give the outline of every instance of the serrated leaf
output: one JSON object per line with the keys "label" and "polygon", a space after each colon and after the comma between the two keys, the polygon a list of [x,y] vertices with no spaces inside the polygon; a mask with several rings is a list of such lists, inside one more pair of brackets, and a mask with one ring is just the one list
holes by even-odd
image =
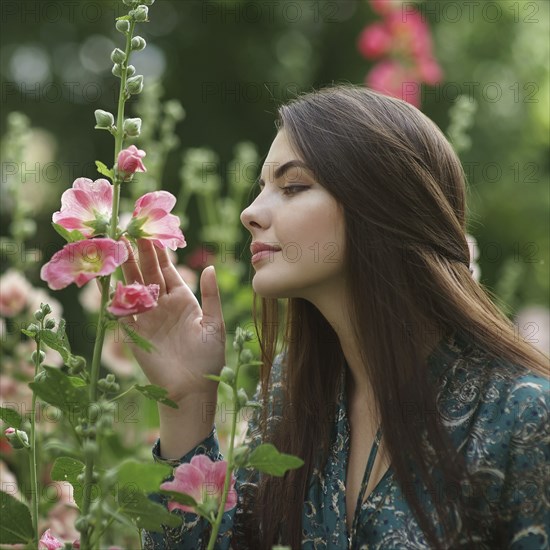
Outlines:
{"label": "serrated leaf", "polygon": [[273,444],[261,444],[250,454],[247,466],[252,467],[262,472],[279,477],[284,475],[287,470],[291,469],[295,469],[303,465],[304,461],[297,456],[281,453],[276,448]]}
{"label": "serrated leaf", "polygon": [[65,374],[55,367],[48,366],[44,366],[43,376],[37,381],[32,382],[28,384],[35,393],[41,399],[65,412],[72,414],[86,410],[89,402],[88,394],[85,387],[79,384],[75,385],[74,377],[70,377]]}
{"label": "serrated leaf", "polygon": [[98,172],[103,175],[110,178],[112,180],[114,179],[114,175],[113,170],[110,170],[103,162],[96,160],[95,162],[97,169]]}
{"label": "serrated leaf", "polygon": [[0,419],[5,422],[8,426],[13,428],[20,429],[23,420],[19,413],[13,409],[10,408],[0,407]]}
{"label": "serrated leaf", "polygon": [[56,232],[69,243],[80,241],[86,239],[86,238],[80,231],[76,230],[69,231],[62,226],[52,221],[52,225]]}
{"label": "serrated leaf", "polygon": [[73,487],[73,496],[78,507],[81,509],[82,505],[83,491],[83,484],[77,480],[77,476],[83,472],[85,467],[85,464],[75,459],[68,457],[58,457],[54,463],[51,472],[51,478],[55,481],[65,481],[70,483]]}
{"label": "serrated leaf", "polygon": [[184,493],[168,490],[159,489],[158,492],[159,493],[166,496],[171,500],[184,505],[191,506],[195,507],[197,504],[196,500],[190,495]]}
{"label": "serrated leaf", "polygon": [[144,338],[138,335],[135,329],[131,328],[124,323],[120,323],[120,325],[129,337],[132,343],[133,343],[145,351],[149,352],[156,349],[154,345],[150,342]]}
{"label": "serrated leaf", "polygon": [[163,532],[163,524],[172,527],[177,527],[182,523],[183,517],[168,512],[165,507],[152,501],[142,492],[126,488],[123,490],[119,491],[117,500],[120,507],[120,511],[126,516],[131,519],[138,528],[156,532]]}
{"label": "serrated leaf", "polygon": [[64,335],[61,337],[55,332],[49,329],[41,329],[38,333],[40,340],[48,346],[58,352],[61,356],[65,364],[68,364],[71,355],[65,344],[65,340]]}
{"label": "serrated leaf", "polygon": [[2,520],[0,524],[0,544],[11,544],[28,543],[33,540],[34,534],[30,510],[26,505],[9,494],[4,492],[0,492],[0,516]]}
{"label": "serrated leaf", "polygon": [[156,385],[144,385],[146,386],[135,385],[134,387],[147,398],[154,400],[168,406],[172,408],[178,408],[178,405],[173,401],[167,398],[166,395],[168,394],[167,390]]}
{"label": "serrated leaf", "polygon": [[145,463],[139,462],[133,459],[128,459],[112,470],[116,474],[117,482],[119,488],[130,487],[148,493],[154,492],[158,491],[160,485],[172,472],[172,468],[166,465],[155,463]]}

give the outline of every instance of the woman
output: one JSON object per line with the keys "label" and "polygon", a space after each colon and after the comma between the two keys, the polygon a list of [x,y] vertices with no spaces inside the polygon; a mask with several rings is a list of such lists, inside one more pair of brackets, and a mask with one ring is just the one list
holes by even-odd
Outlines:
{"label": "woman", "polygon": [[[280,109],[278,131],[262,169],[258,196],[240,215],[251,236],[253,253],[267,243],[273,251],[253,256],[253,293],[261,298],[261,327],[257,327],[262,348],[261,395],[264,405],[261,416],[249,425],[251,444],[270,441],[281,451],[300,456],[306,464],[279,479],[238,470],[238,506],[226,513],[216,548],[270,549],[276,542],[305,549],[548,548],[550,516],[549,499],[548,358],[517,337],[513,326],[471,276],[465,229],[465,181],[461,163],[438,127],[410,104],[359,87],[337,86],[299,97]],[[166,387],[179,406],[176,411],[159,405],[160,437],[152,452],[157,460],[176,466],[200,452],[221,460],[213,417],[217,386],[202,375],[219,373],[225,362],[225,327],[213,268],[206,268],[201,275],[202,308],[177,273],[164,250],[157,250],[147,241],[139,241],[139,265],[132,255],[123,268],[126,279],[161,285],[159,307],[138,317],[137,330],[156,345],[158,355],[133,350],[150,382]],[[145,548],[200,548],[208,539],[207,523],[187,511],[181,528],[145,534]],[[278,299],[288,299],[285,324],[278,322]],[[276,354],[279,327],[284,328],[283,353]]]}

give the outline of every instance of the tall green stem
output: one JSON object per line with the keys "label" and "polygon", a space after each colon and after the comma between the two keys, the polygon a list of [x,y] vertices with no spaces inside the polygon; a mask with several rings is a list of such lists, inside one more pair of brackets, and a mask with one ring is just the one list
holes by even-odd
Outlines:
{"label": "tall green stem", "polygon": [[[89,400],[91,405],[97,401],[97,385],[106,324],[106,305],[109,298],[110,283],[111,275],[103,278],[101,282],[102,288],[102,295],[97,327],[93,355],[89,388]],[[126,46],[125,51],[126,59],[121,68],[121,83],[119,95],[117,119],[117,128],[115,136],[115,147],[114,162],[115,168],[123,143],[124,106],[126,101],[127,68],[129,63],[131,51],[131,42],[136,22],[132,21],[126,39]],[[93,478],[94,458],[94,452],[87,452],[85,459],[85,481],[83,490],[82,517],[89,519]],[[114,181],[112,212],[109,234],[110,238],[115,239],[117,231],[120,190],[120,180],[115,176]],[[82,550],[90,550],[92,547],[91,543],[92,529],[87,529],[82,533],[81,546]],[[100,527],[101,514],[97,513],[96,518],[96,527]],[[88,425],[96,422],[88,416]],[[95,539],[94,545],[99,544],[99,540]]]}
{"label": "tall green stem", "polygon": [[[221,500],[216,519],[212,527],[212,531],[207,550],[213,550],[222,520],[224,512],[232,474],[234,468],[233,461],[234,442],[236,429],[237,417],[238,412],[232,415],[232,422],[229,447],[227,457],[227,467],[223,491]],[[239,358],[235,372],[235,383],[232,388],[234,402],[236,406],[238,404],[237,383],[240,366],[240,360]],[[235,408],[240,409],[240,407]]]}

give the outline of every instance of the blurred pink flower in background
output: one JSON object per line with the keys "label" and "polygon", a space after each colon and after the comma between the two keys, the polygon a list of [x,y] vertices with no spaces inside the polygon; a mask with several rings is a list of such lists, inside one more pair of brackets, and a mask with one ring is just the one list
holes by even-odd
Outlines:
{"label": "blurred pink flower in background", "polygon": [[367,58],[376,58],[387,52],[391,48],[392,42],[392,38],[390,33],[386,26],[380,23],[375,23],[364,28],[358,40],[358,49],[363,56]]}
{"label": "blurred pink flower in background", "polygon": [[0,278],[0,315],[7,317],[13,317],[21,313],[27,303],[28,296],[32,289],[32,286],[22,273],[13,268],[8,268],[4,274]]}
{"label": "blurred pink flower in background", "polygon": [[42,535],[39,542],[38,549],[41,550],[55,550],[63,548],[64,544],[54,536],[52,534],[48,528]]}
{"label": "blurred pink flower in background", "polygon": [[116,316],[127,316],[142,313],[156,307],[159,294],[160,286],[156,284],[143,285],[137,282],[127,285],[123,285],[121,281],[117,281],[117,285],[111,303],[106,309],[112,314]]}
{"label": "blurred pink flower in background", "polygon": [[[216,510],[220,503],[225,481],[227,464],[226,460],[218,461],[213,461],[205,455],[196,455],[187,463],[182,464],[174,470],[174,480],[160,484],[161,489],[185,493],[193,497],[198,504],[206,505],[208,509]],[[237,497],[235,486],[235,478],[232,473],[227,499],[224,510],[230,510],[236,505]],[[180,509],[184,511],[196,513],[195,508],[171,501],[167,505],[169,510]]]}
{"label": "blurred pink flower in background", "polygon": [[61,210],[54,213],[52,218],[53,222],[60,225],[69,231],[78,230],[87,238],[92,237],[95,232],[95,226],[99,229],[98,233],[104,233],[106,224],[110,222],[112,210],[113,187],[107,179],[100,179],[93,181],[87,178],[79,178],[74,181],[72,189],[65,190],[61,198]]}
{"label": "blurred pink flower in background", "polygon": [[144,238],[152,241],[154,245],[161,249],[168,247],[173,250],[187,246],[184,236],[180,228],[180,222],[179,217],[170,213],[176,203],[176,196],[166,191],[162,190],[147,193],[136,201],[131,221],[128,224],[127,229],[129,235],[135,238]]}
{"label": "blurred pink flower in background", "polygon": [[104,345],[101,358],[101,362],[107,369],[111,371],[119,377],[128,379],[136,375],[136,363],[131,352],[125,342],[126,334],[120,327],[117,326],[113,329],[107,330],[105,333]]}
{"label": "blurred pink flower in background", "polygon": [[56,497],[56,501],[52,508],[49,509],[47,516],[47,527],[60,539],[67,541],[71,541],[80,537],[80,533],[76,529],[74,525],[79,516],[79,511],[74,499],[72,485],[67,482],[52,481],[47,484],[47,491],[42,491],[49,494],[50,489],[54,489]]}
{"label": "blurred pink flower in background", "polygon": [[366,77],[366,82],[367,86],[375,90],[382,91],[388,95],[398,98],[405,99],[405,86],[407,91],[407,101],[417,107],[420,105],[420,88],[415,84],[416,80],[414,74],[406,67],[397,61],[389,59],[380,62],[373,67]]}
{"label": "blurred pink flower in background", "polygon": [[137,172],[145,172],[147,171],[141,159],[146,156],[145,151],[139,149],[134,145],[128,146],[128,148],[121,150],[117,158],[117,165],[119,173],[123,181],[127,181]]}
{"label": "blurred pink flower in background", "polygon": [[374,11],[382,15],[385,15],[390,13],[394,10],[401,7],[401,0],[370,0],[370,3],[373,10]]}
{"label": "blurred pink flower in background", "polygon": [[95,277],[108,275],[114,272],[116,268],[127,260],[128,252],[124,243],[107,238],[96,238],[66,244],[63,249],[54,254],[51,260],[42,267],[40,274],[41,279],[47,282],[50,289],[59,291],[74,282],[79,288]]}

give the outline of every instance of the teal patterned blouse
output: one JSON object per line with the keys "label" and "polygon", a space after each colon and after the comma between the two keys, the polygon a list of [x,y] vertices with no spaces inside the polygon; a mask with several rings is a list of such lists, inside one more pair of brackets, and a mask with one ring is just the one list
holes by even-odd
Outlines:
{"label": "teal patterned blouse", "polygon": [[[457,535],[450,548],[541,550],[549,548],[550,522],[550,448],[549,381],[525,368],[489,357],[463,333],[456,332],[441,340],[427,361],[438,382],[437,407],[454,444],[464,455],[470,472],[481,476],[489,482],[485,499],[477,499],[475,547]],[[347,528],[345,483],[350,441],[345,382],[349,368],[342,369],[338,394],[337,413],[330,454],[323,471],[314,470],[306,499],[303,505],[303,550],[420,550],[430,548],[395,478],[391,466],[375,488],[356,512],[356,531],[350,535]],[[206,548],[210,528],[206,520],[192,513],[176,510],[171,513],[183,515],[183,524],[177,528],[164,527],[164,533],[145,532],[143,541],[145,550],[186,550]],[[257,473],[249,470],[236,470],[236,487],[239,497],[237,506],[225,513],[216,546],[218,550],[242,549],[247,547],[239,538],[239,522],[246,516],[241,495],[257,481]],[[202,452],[214,460],[222,460],[215,427],[208,437],[179,460],[160,459],[158,439],[153,449],[153,459],[175,467]],[[273,396],[280,387],[281,355],[273,364]],[[261,443],[256,425],[250,421],[247,436],[251,446]],[[425,493],[422,503],[437,524],[429,498]],[[158,502],[166,502],[164,497],[155,494],[150,497]]]}

